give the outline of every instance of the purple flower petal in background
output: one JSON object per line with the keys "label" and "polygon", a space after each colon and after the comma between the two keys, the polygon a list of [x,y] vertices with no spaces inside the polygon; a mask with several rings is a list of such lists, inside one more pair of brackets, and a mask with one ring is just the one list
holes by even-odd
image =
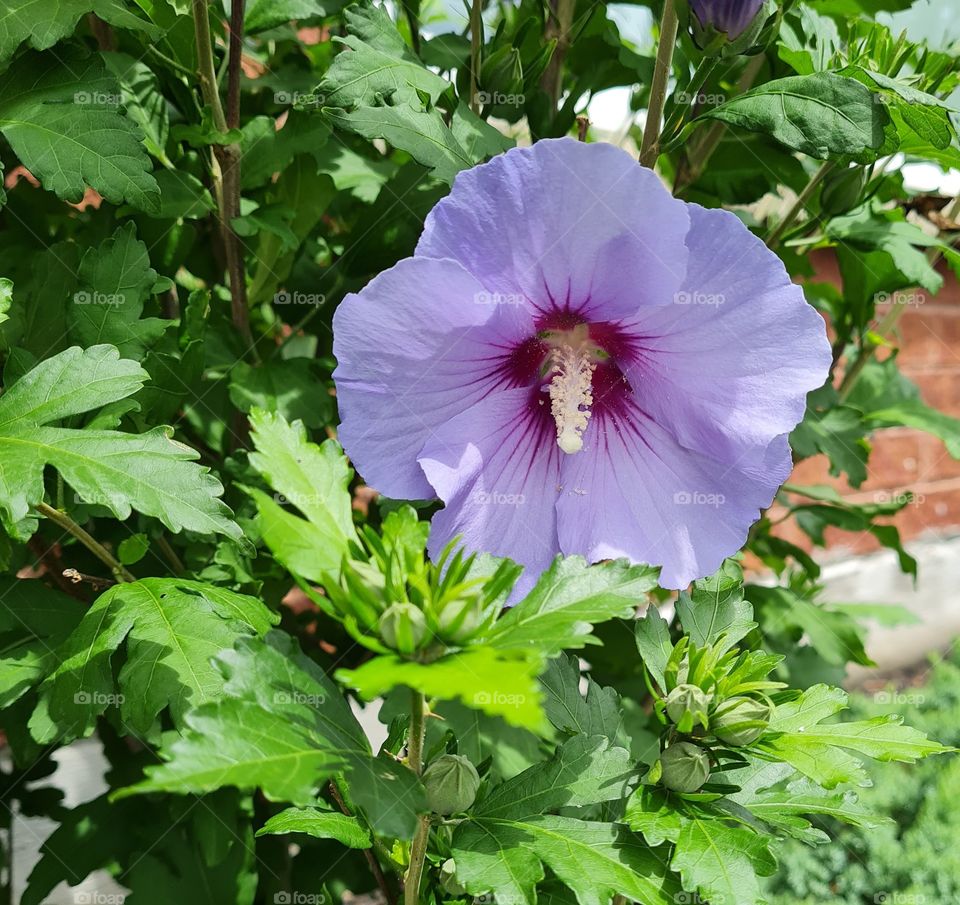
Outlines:
{"label": "purple flower petal in background", "polygon": [[706,29],[712,26],[718,32],[726,33],[730,39],[734,39],[744,32],[764,5],[765,0],[690,0],[690,7],[701,26]]}
{"label": "purple flower petal in background", "polygon": [[452,191],[430,214],[415,255],[378,276],[362,292],[346,297],[334,317],[335,377],[341,414],[340,439],[362,476],[379,491],[396,498],[440,498],[446,506],[435,518],[430,542],[434,553],[459,533],[468,549],[510,557],[527,566],[524,583],[528,587],[558,552],[583,555],[591,561],[619,556],[662,566],[661,585],[676,588],[713,571],[744,543],[749,528],[790,472],[788,433],[802,418],[807,393],[825,381],[831,357],[824,324],[774,255],[732,214],[675,200],[651,171],[614,146],[557,139],[510,151],[457,177]]}

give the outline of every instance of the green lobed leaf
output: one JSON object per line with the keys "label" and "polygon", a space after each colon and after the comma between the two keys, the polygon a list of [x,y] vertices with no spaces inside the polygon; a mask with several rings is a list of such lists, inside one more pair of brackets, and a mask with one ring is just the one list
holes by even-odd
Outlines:
{"label": "green lobed leaf", "polygon": [[859,155],[866,150],[880,148],[884,139],[884,129],[889,121],[889,114],[872,92],[858,81],[829,72],[819,72],[804,76],[794,76],[770,81],[705,112],[702,117],[720,120],[736,127],[767,134],[787,147],[821,159]]}
{"label": "green lobed leaf", "polygon": [[246,790],[260,789],[267,798],[303,806],[313,806],[320,784],[335,774],[346,772],[348,793],[373,828],[382,834],[411,837],[418,813],[426,808],[422,787],[413,772],[390,758],[373,758],[367,737],[334,683],[298,647],[294,640],[281,632],[272,632],[264,639],[240,638],[234,650],[221,653],[216,662],[226,681],[219,699],[187,712],[183,734],[161,753],[167,762],[147,769],[147,779],[117,794],[123,796],[162,790],[182,794],[204,792],[230,785]]}
{"label": "green lobed leaf", "polygon": [[[160,712],[168,707],[175,725],[182,725],[187,711],[217,698],[223,689],[222,675],[211,663],[215,655],[232,648],[237,637],[265,633],[278,619],[259,600],[214,586],[181,579],[146,578],[134,583],[120,583],[99,596],[72,633],[52,653],[57,666],[40,686],[41,702],[29,725],[35,738],[42,742],[86,736],[93,731],[97,717],[112,704],[119,706],[121,718],[133,733],[147,734]],[[125,641],[126,659],[114,684],[112,657]]]}
{"label": "green lobed leaf", "polygon": [[549,730],[541,705],[542,691],[536,679],[542,662],[535,652],[520,650],[502,650],[487,646],[472,646],[462,651],[450,654],[428,663],[405,660],[393,655],[375,657],[356,669],[337,671],[337,679],[357,690],[362,697],[371,700],[398,686],[406,686],[424,693],[427,697],[448,700],[456,699],[468,706],[502,718],[510,724],[545,734]]}
{"label": "green lobed leaf", "polygon": [[731,826],[722,820],[696,817],[684,819],[675,845],[670,867],[680,872],[685,888],[697,891],[704,900],[722,902],[728,905],[756,905],[763,900],[758,876],[769,876],[776,870],[776,861],[769,849],[769,840],[748,829]]}
{"label": "green lobed leaf", "polygon": [[544,709],[548,720],[560,731],[574,735],[602,736],[612,741],[618,740],[621,735],[620,697],[613,688],[600,686],[589,676],[585,695],[580,692],[581,675],[577,659],[572,655],[565,655],[549,661],[540,681],[544,691]]}
{"label": "green lobed leaf", "polygon": [[437,109],[426,111],[403,105],[398,107],[383,106],[379,107],[364,106],[351,110],[329,107],[323,107],[323,114],[332,125],[371,140],[381,138],[394,147],[407,152],[419,163],[428,168],[437,179],[451,183],[458,172],[477,163],[458,142]]}
{"label": "green lobed leaf", "polygon": [[724,649],[731,648],[757,625],[753,620],[753,609],[750,603],[744,600],[742,568],[733,560],[728,559],[713,576],[695,581],[691,590],[680,592],[676,605],[681,624],[693,643],[700,647],[712,644],[724,635]]}
{"label": "green lobed leaf", "polygon": [[336,840],[349,848],[360,849],[371,848],[372,842],[370,834],[356,817],[341,814],[316,808],[289,808],[272,817],[256,832],[256,836],[269,835],[283,835],[293,833],[302,833],[316,838]]}
{"label": "green lobed leaf", "polygon": [[647,670],[661,688],[666,687],[664,671],[674,647],[670,637],[669,626],[654,604],[649,604],[643,618],[637,620],[635,638],[640,655]]}
{"label": "green lobed leaf", "polygon": [[765,738],[761,745],[767,753],[785,762],[826,788],[831,789],[844,782],[865,783],[867,779],[860,760],[851,752],[883,761],[897,761],[911,763],[921,758],[949,751],[947,747],[928,739],[924,733],[902,724],[902,718],[892,715],[864,721],[844,723],[826,723],[822,722],[846,708],[847,696],[842,690],[814,684],[797,699],[777,706],[770,724],[770,730],[781,734]]}
{"label": "green lobed leaf", "polygon": [[0,400],[0,457],[5,465],[0,477],[0,517],[10,536],[26,541],[36,529],[36,518],[29,510],[44,499],[43,468],[52,464],[83,501],[105,506],[119,519],[127,519],[132,509],[160,519],[173,533],[185,529],[207,534],[221,533],[240,541],[242,534],[219,497],[223,488],[209,470],[194,463],[197,453],[170,438],[170,428],[158,428],[139,435],[110,430],[55,427],[50,423],[122,400],[138,391],[149,375],[135,362],[119,358],[114,346],[98,345],[85,350],[74,347],[45,360],[7,388]]}
{"label": "green lobed leaf", "polygon": [[154,40],[158,35],[158,30],[149,22],[130,12],[122,0],[5,0],[0,11],[0,63],[9,59],[20,44],[25,41],[36,50],[44,50],[72,34],[82,16],[91,12],[104,21],[121,28],[144,31]]}
{"label": "green lobed leaf", "polygon": [[513,820],[525,819],[564,807],[579,807],[622,798],[635,768],[626,749],[614,746],[605,737],[577,735],[558,748],[551,760],[531,767],[492,790],[472,811],[473,816],[491,819],[502,818]]}
{"label": "green lobed leaf", "polygon": [[537,902],[536,886],[544,877],[544,864],[564,884],[572,890],[579,905],[607,905],[617,893],[643,905],[674,905],[681,890],[674,877],[665,868],[666,853],[649,847],[624,827],[615,824],[583,821],[564,816],[538,815],[522,821],[476,817],[462,823],[455,832],[452,845],[458,882],[475,896],[494,892],[498,900],[533,905]]}
{"label": "green lobed leaf", "polygon": [[484,638],[485,642],[501,650],[539,650],[549,656],[566,649],[578,648],[597,641],[590,633],[593,624],[610,619],[629,617],[656,585],[658,569],[645,565],[631,565],[624,559],[588,566],[581,557],[562,557],[558,556],[525,598],[501,617]]}
{"label": "green lobed leaf", "polygon": [[292,20],[307,19],[334,13],[343,3],[317,0],[252,0],[246,6],[244,21],[244,29],[249,35],[270,29]]}
{"label": "green lobed leaf", "polygon": [[[325,106],[352,109],[359,106],[404,105],[422,108],[420,93],[426,95],[432,105],[451,87],[449,82],[427,69],[401,41],[394,41],[395,27],[384,9],[372,5],[351,7],[346,16],[349,35],[339,40],[345,47],[337,55],[319,87]],[[368,44],[357,32],[362,32],[369,38],[371,28],[379,29],[380,39]]]}
{"label": "green lobed leaf", "polygon": [[73,339],[84,347],[106,342],[116,347],[124,358],[141,358],[148,347],[156,342],[171,322],[156,318],[142,318],[144,303],[151,294],[157,279],[156,271],[151,267],[146,244],[137,239],[135,225],[129,222],[117,229],[113,236],[94,248],[88,249],[81,259],[78,276],[78,291],[74,293],[68,308],[67,322]]}
{"label": "green lobed leaf", "polygon": [[123,114],[119,105],[120,87],[97,54],[84,57],[75,47],[55,54],[30,52],[17,58],[4,75],[0,91],[0,130],[22,162],[45,186],[63,200],[76,203],[82,200],[88,185],[113,204],[126,202],[146,212],[156,212],[160,205],[159,187],[150,172],[150,161],[141,144],[137,125]]}
{"label": "green lobed leaf", "polygon": [[674,801],[663,788],[644,784],[633,793],[627,803],[624,819],[628,826],[635,831],[641,833],[649,845],[657,846],[666,841],[675,843],[678,839],[683,822],[681,814]]}
{"label": "green lobed leaf", "polygon": [[[258,490],[249,491],[257,504],[264,539],[279,560],[294,572],[310,580],[321,581],[326,573],[338,573],[349,543],[356,538],[348,486],[352,472],[339,446],[331,439],[318,446],[308,441],[302,422],[289,423],[281,414],[255,410],[251,414],[251,438],[256,451],[249,455],[250,462],[277,494],[273,499]],[[306,517],[307,521],[284,510],[280,501],[294,505]]]}

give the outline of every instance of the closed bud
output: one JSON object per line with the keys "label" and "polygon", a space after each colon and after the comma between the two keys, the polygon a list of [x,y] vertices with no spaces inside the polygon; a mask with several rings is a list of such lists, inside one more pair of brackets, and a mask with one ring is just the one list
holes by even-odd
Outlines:
{"label": "closed bud", "polygon": [[402,602],[393,604],[384,611],[379,620],[379,629],[381,637],[387,646],[401,653],[410,654],[419,648],[427,634],[426,620],[421,610],[412,604]]}
{"label": "closed bud", "polygon": [[864,167],[855,166],[831,171],[825,178],[821,192],[821,211],[828,216],[836,216],[844,213],[855,207],[860,202],[862,193],[867,181],[867,173]]}
{"label": "closed bud", "polygon": [[765,731],[771,715],[771,707],[767,702],[747,697],[732,697],[722,702],[717,708],[710,720],[710,729],[717,738],[726,744],[736,747],[749,745],[756,741]]}
{"label": "closed bud", "polygon": [[452,644],[462,644],[472,638],[484,623],[486,617],[481,600],[471,597],[465,597],[449,601],[436,617],[437,633],[442,640]]}
{"label": "closed bud", "polygon": [[680,684],[672,690],[666,698],[665,707],[668,717],[683,732],[688,732],[698,723],[706,727],[709,707],[712,696],[696,685],[688,684]]}
{"label": "closed bud", "polygon": [[661,770],[661,783],[670,790],[683,793],[693,793],[702,787],[709,777],[710,767],[708,755],[702,748],[690,742],[676,742],[664,750],[660,758]]}
{"label": "closed bud", "polygon": [[508,45],[500,48],[488,56],[482,64],[480,82],[486,92],[507,93],[521,87],[523,74],[520,53],[516,48]]}
{"label": "closed bud", "polygon": [[426,793],[427,802],[432,812],[444,816],[462,812],[473,804],[480,784],[480,779],[475,767],[465,756],[446,754],[435,759],[424,772],[422,778]]}
{"label": "closed bud", "polygon": [[690,9],[693,15],[691,23],[695,44],[708,55],[730,56],[745,52],[753,46],[760,34],[766,21],[765,0],[690,0]]}

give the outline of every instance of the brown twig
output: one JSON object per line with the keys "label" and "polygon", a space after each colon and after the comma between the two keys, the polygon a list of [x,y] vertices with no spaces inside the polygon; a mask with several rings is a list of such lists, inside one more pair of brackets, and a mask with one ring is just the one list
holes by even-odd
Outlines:
{"label": "brown twig", "polygon": [[244,29],[245,0],[232,0],[229,29],[226,120],[228,129],[238,128],[240,120],[240,89],[242,70],[242,44]]}
{"label": "brown twig", "polygon": [[548,5],[549,17],[544,36],[545,42],[555,39],[557,43],[553,54],[541,80],[542,87],[553,100],[555,107],[562,93],[563,67],[565,58],[570,46],[570,34],[573,23],[576,5],[575,0],[552,0]]}
{"label": "brown twig", "polygon": [[[239,239],[231,223],[240,213],[241,167],[241,150],[238,142],[214,146],[212,174],[218,207],[221,235],[225,252],[231,299],[232,321],[247,347],[257,356],[250,327],[244,263]],[[244,0],[232,0],[231,10],[228,67],[228,117],[224,110],[219,93],[209,21],[208,0],[193,0],[192,5],[197,48],[200,86],[205,104],[210,108],[214,127],[221,134],[237,127],[239,120],[239,92],[241,69],[241,45],[243,33]]]}

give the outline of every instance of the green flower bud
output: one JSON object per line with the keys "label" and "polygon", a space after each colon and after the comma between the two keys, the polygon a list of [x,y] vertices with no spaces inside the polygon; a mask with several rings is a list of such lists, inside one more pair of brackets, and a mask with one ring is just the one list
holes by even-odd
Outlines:
{"label": "green flower bud", "polygon": [[480,784],[480,778],[473,764],[465,756],[445,754],[435,759],[424,772],[422,778],[426,793],[427,804],[434,813],[444,816],[464,811],[473,804]]}
{"label": "green flower bud", "polygon": [[710,772],[710,765],[707,753],[697,745],[687,742],[676,742],[662,752],[660,762],[662,770],[661,783],[670,790],[683,793],[692,793],[701,788],[708,779]]}
{"label": "green flower bud", "polygon": [[691,29],[695,44],[705,55],[728,57],[747,53],[753,50],[767,20],[765,0],[690,0]]}
{"label": "green flower bud", "polygon": [[487,93],[502,93],[509,92],[522,87],[523,73],[520,52],[514,47],[508,45],[500,48],[488,56],[482,63],[480,77],[480,83]]}
{"label": "green flower bud", "polygon": [[717,738],[726,744],[737,747],[749,745],[756,741],[764,732],[769,722],[772,710],[767,702],[747,697],[732,697],[722,702],[717,708],[710,720],[710,729]]}
{"label": "green flower bud", "polygon": [[704,691],[700,687],[690,684],[680,684],[671,691],[666,698],[665,707],[668,716],[672,722],[678,726],[681,732],[690,732],[695,724],[707,725],[707,717],[712,695]]}
{"label": "green flower bud", "polygon": [[443,640],[452,644],[462,644],[472,638],[484,623],[486,616],[481,601],[474,597],[465,597],[449,601],[436,617],[437,634]]}
{"label": "green flower bud", "polygon": [[865,167],[855,166],[831,171],[825,178],[821,192],[821,211],[828,216],[837,216],[850,210],[858,204],[867,181],[867,173]]}
{"label": "green flower bud", "polygon": [[410,654],[419,648],[427,634],[426,620],[421,610],[411,603],[394,603],[380,616],[379,623],[380,635],[386,645],[401,653]]}

